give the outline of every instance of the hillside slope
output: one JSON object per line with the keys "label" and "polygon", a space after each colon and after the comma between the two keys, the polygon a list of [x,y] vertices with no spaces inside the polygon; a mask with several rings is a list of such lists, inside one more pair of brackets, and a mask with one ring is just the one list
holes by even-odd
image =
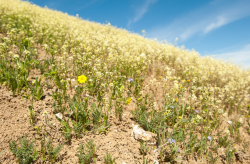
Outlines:
{"label": "hillside slope", "polygon": [[[116,158],[117,163],[137,163],[147,159],[152,164],[154,160],[163,163],[170,162],[191,163],[222,163],[229,162],[242,163],[249,162],[250,106],[249,98],[250,84],[250,70],[243,70],[238,66],[208,57],[200,57],[199,53],[170,45],[156,42],[125,30],[113,27],[109,24],[104,25],[88,21],[46,8],[42,8],[24,1],[12,0],[0,0],[0,88],[1,132],[0,158],[4,163],[8,163],[12,160],[23,160],[25,155],[21,156],[13,142],[27,134],[29,142],[33,142],[38,155],[36,159],[29,159],[36,162],[47,161],[59,163],[77,163],[84,159],[89,162],[104,163],[106,152],[111,153],[112,158]],[[153,137],[150,139],[143,139],[131,138],[131,132],[137,123]],[[61,144],[63,149],[58,148],[58,155],[51,155],[52,148]],[[96,148],[92,145],[91,152],[85,146],[93,138]],[[81,149],[79,143],[84,143],[85,150]],[[18,132],[17,128],[22,129],[22,133]]]}

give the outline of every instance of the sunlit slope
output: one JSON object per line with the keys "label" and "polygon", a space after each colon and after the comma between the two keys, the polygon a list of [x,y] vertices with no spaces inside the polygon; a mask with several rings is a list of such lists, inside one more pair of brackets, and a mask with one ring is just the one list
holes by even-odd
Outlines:
{"label": "sunlit slope", "polygon": [[[53,49],[55,56],[61,56],[65,59],[72,55],[77,56],[80,62],[84,60],[84,56],[89,55],[96,59],[96,62],[101,64],[108,63],[118,70],[127,70],[143,72],[148,72],[153,69],[156,70],[158,69],[159,75],[168,76],[165,71],[171,70],[173,77],[181,77],[181,79],[194,81],[197,87],[205,85],[217,86],[224,89],[223,94],[228,96],[224,98],[231,97],[235,100],[236,104],[242,102],[242,107],[247,105],[248,100],[245,100],[249,92],[250,72],[242,69],[238,66],[208,57],[200,57],[198,52],[185,50],[168,44],[161,44],[155,41],[147,39],[139,35],[128,32],[128,31],[116,28],[108,24],[102,25],[98,23],[82,20],[76,17],[70,16],[61,12],[39,7],[28,2],[24,2],[16,0],[0,0],[0,6],[1,14],[0,18],[1,30],[2,33],[7,33],[9,38],[21,36],[26,36],[27,40],[39,43],[46,48],[49,52]],[[29,22],[29,26],[22,26],[22,21]],[[121,75],[130,75],[125,72],[121,72]],[[28,28],[24,34],[21,29]],[[20,22],[16,21],[17,17]],[[169,67],[164,70],[167,65]],[[241,95],[240,99],[237,95]]]}

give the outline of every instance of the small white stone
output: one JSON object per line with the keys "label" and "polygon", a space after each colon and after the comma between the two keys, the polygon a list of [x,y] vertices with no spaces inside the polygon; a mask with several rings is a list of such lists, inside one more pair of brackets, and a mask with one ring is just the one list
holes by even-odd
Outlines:
{"label": "small white stone", "polygon": [[62,113],[56,113],[58,114],[54,114],[60,119],[62,119],[63,115],[62,117]]}
{"label": "small white stone", "polygon": [[228,124],[232,124],[232,121],[228,121],[227,120]]}

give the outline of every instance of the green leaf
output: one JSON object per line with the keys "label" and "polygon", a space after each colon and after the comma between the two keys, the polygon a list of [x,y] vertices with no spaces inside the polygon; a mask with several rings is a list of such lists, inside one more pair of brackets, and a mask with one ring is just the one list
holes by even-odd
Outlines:
{"label": "green leaf", "polygon": [[175,158],[174,161],[179,162],[183,161],[182,160],[178,158]]}
{"label": "green leaf", "polygon": [[184,123],[188,121],[188,119],[183,119],[182,118],[181,123]]}
{"label": "green leaf", "polygon": [[4,151],[0,152],[0,157],[5,151],[7,150],[2,150]]}

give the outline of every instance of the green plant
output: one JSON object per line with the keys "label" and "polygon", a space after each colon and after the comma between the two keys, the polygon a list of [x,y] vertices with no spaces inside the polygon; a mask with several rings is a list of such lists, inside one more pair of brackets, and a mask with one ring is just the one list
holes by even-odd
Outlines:
{"label": "green plant", "polygon": [[32,90],[33,98],[34,96],[37,100],[41,100],[41,99],[43,96],[43,85],[41,84],[41,80],[44,78],[42,77],[38,80],[37,76],[36,78],[35,76],[35,80],[33,80],[31,85],[30,86],[31,92]]}
{"label": "green plant", "polygon": [[[147,164],[149,163],[147,159],[146,160],[144,154],[143,156],[143,163],[142,164]],[[138,162],[140,163],[140,164],[142,163]],[[155,163],[155,162],[154,161],[154,163]]]}
{"label": "green plant", "polygon": [[49,157],[49,159],[51,163],[52,164],[54,164],[56,161],[58,155],[61,150],[61,149],[63,146],[63,144],[59,144],[56,148],[53,148],[51,137],[50,139],[46,146],[47,153]]}
{"label": "green plant", "polygon": [[72,133],[71,135],[72,131],[72,128],[69,124],[69,120],[65,120],[65,121],[57,117],[56,117],[63,126],[62,131],[63,131],[62,136],[65,137],[65,138],[68,142],[69,144],[71,141]]}
{"label": "green plant", "polygon": [[57,88],[53,93],[52,98],[56,101],[52,103],[52,105],[54,109],[55,110],[52,112],[57,113],[61,112],[64,116],[64,114],[67,110],[67,108],[65,107],[69,99],[69,97],[65,95],[59,91],[58,91],[59,89]]}
{"label": "green plant", "polygon": [[233,120],[231,125],[229,127],[230,135],[234,138],[237,143],[240,143],[241,141],[240,132],[239,128],[241,127],[241,123],[239,121],[235,120]]}
{"label": "green plant", "polygon": [[246,152],[246,148],[248,148],[250,144],[250,142],[245,142],[243,146],[243,150],[242,150],[245,154]]}
{"label": "green plant", "polygon": [[229,140],[228,139],[229,136],[227,135],[222,137],[221,135],[222,131],[217,134],[218,138],[218,143],[219,147],[223,147],[222,146],[225,148],[229,146],[232,142],[233,141]]}
{"label": "green plant", "polygon": [[99,126],[100,124],[100,123],[102,116],[102,108],[101,107],[98,109],[95,104],[96,103],[92,103],[92,107],[91,105],[92,111],[92,115],[93,121],[92,121],[94,126]]}
{"label": "green plant", "polygon": [[212,164],[215,164],[218,158],[218,156],[214,156],[212,152],[210,151],[208,154],[208,162]]}
{"label": "green plant", "polygon": [[247,131],[249,135],[250,133],[250,122],[246,122],[248,123],[248,126]]}
{"label": "green plant", "polygon": [[143,156],[143,164],[148,164],[148,160],[144,158],[146,157],[145,156],[148,152],[149,148],[146,141],[146,143],[145,143],[141,141],[140,144],[140,152]]}
{"label": "green plant", "polygon": [[83,144],[80,144],[78,150],[78,154],[75,155],[79,158],[79,163],[84,164],[88,164],[92,162],[95,162],[96,160],[95,156],[96,146],[94,143],[94,140],[90,140],[86,145],[87,150],[85,150]]}
{"label": "green plant", "polygon": [[120,100],[116,100],[115,105],[115,113],[116,117],[120,120],[118,121],[122,121],[122,117],[123,109],[122,101]]}
{"label": "green plant", "polygon": [[[180,151],[177,145],[176,144],[174,139],[169,139],[168,142],[170,143],[169,147],[170,145],[170,150],[166,152],[166,157],[165,155],[164,161],[173,162],[180,160],[177,155],[181,152]],[[160,154],[162,154],[162,150],[164,150],[162,147]]]}
{"label": "green plant", "polygon": [[[40,142],[40,156],[41,162],[44,162],[46,158],[46,145],[45,141],[46,143],[45,137],[48,135],[44,135]],[[40,130],[42,130],[38,127],[36,128],[37,130],[37,132],[40,136]]]}
{"label": "green plant", "polygon": [[30,114],[30,124],[34,124],[35,122],[36,116],[35,118],[36,115],[33,107],[31,106],[29,106]]}
{"label": "green plant", "polygon": [[106,155],[105,157],[104,155],[104,160],[105,164],[116,164],[115,159],[116,161],[115,157],[113,160],[111,154],[107,152]]}
{"label": "green plant", "polygon": [[[70,102],[69,106],[71,113],[71,117],[73,121],[74,123],[75,121],[75,125],[80,126],[82,126],[81,130],[77,132],[78,133],[82,133],[80,132],[85,131],[86,127],[91,123],[90,118],[90,113],[88,109],[88,100],[86,97],[84,102],[81,101],[81,99],[77,98],[79,96],[75,95],[71,101],[71,104]],[[78,129],[77,127],[76,129]]]}
{"label": "green plant", "polygon": [[147,141],[145,145],[145,143],[141,141],[140,144],[140,150],[141,154],[146,155],[149,149],[148,144],[147,146]]}
{"label": "green plant", "polygon": [[230,145],[226,150],[226,160],[228,163],[232,162],[234,155],[234,154],[236,151],[237,150],[232,147]]}
{"label": "green plant", "polygon": [[26,139],[27,138],[27,134],[24,138],[24,139],[19,139],[19,144],[20,142],[21,147],[18,147],[16,141],[13,141],[10,143],[9,144],[10,149],[13,154],[15,154],[18,159],[18,162],[22,164],[30,164],[37,160],[38,155],[38,151],[33,148],[33,143],[30,143],[29,145],[29,140]]}

